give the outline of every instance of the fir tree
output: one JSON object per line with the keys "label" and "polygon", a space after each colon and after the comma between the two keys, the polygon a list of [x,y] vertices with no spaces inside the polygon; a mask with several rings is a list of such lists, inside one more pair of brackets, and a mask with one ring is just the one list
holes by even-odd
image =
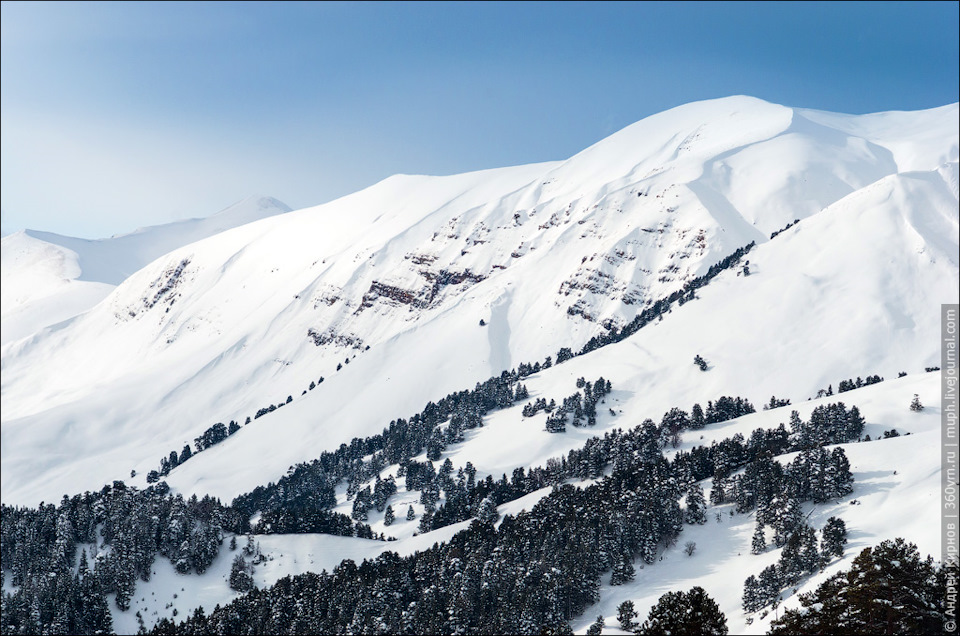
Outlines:
{"label": "fir tree", "polygon": [[614,564],[611,574],[610,583],[613,586],[618,586],[633,580],[635,576],[635,568],[632,563],[632,560],[628,557],[623,557]]}
{"label": "fir tree", "polygon": [[939,583],[939,576],[931,558],[921,559],[915,545],[898,538],[883,542],[874,548],[866,548],[855,558],[849,571],[836,574],[820,585],[815,592],[800,595],[801,608],[787,611],[771,624],[771,634],[819,634],[826,633],[877,634],[912,634],[941,633],[945,619],[943,590]]}
{"label": "fir tree", "polygon": [[478,508],[476,516],[477,520],[486,524],[494,524],[500,517],[495,501],[491,497],[487,497],[482,500]]}

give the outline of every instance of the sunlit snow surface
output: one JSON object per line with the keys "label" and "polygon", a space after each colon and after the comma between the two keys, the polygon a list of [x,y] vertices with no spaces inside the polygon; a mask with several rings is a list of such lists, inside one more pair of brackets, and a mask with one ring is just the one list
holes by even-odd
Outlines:
{"label": "sunlit snow surface", "polygon": [[[119,479],[143,487],[145,473],[215,422],[243,421],[262,407],[294,399],[176,469],[166,480],[179,493],[231,497],[283,476],[290,465],[383,429],[394,418],[411,416],[426,404],[524,362],[540,360],[567,345],[575,350],[609,323],[621,324],[750,240],[749,277],[738,268],[725,272],[689,302],[625,340],[526,379],[532,398],[561,399],[575,390],[575,378],[605,376],[614,384],[594,428],[553,435],[543,431],[543,414],[525,420],[517,407],[494,413],[447,452],[457,466],[471,460],[482,476],[543,463],[594,435],[726,395],[746,396],[758,407],[772,395],[791,398],[805,416],[818,389],[851,377],[881,374],[888,381],[835,398],[861,407],[871,435],[894,427],[913,436],[848,446],[856,482],[854,496],[813,513],[816,524],[841,510],[852,535],[847,555],[890,536],[906,536],[926,553],[938,550],[935,498],[939,481],[937,375],[921,371],[939,363],[939,305],[958,301],[958,105],[928,111],[851,116],[787,108],[743,96],[686,105],[636,123],[565,161],[442,177],[397,176],[326,205],[265,218],[167,252],[127,278],[86,313],[2,346],[2,501],[30,506]],[[765,624],[745,625],[739,608],[742,580],[776,558],[775,553],[749,557],[751,518],[727,518],[683,533],[699,545],[693,558],[672,550],[629,585],[603,589],[600,608],[590,608],[576,628],[583,631],[599,612],[614,626],[616,604],[631,597],[642,615],[662,592],[702,584],[728,615],[732,632],[764,631]],[[260,537],[262,548],[274,558],[256,569],[259,585],[289,573],[332,568],[341,557],[360,559],[388,548],[408,553],[449,536],[458,526],[414,538],[403,514],[417,495],[401,492],[391,500],[399,520],[387,530],[401,541],[389,544],[324,536]],[[154,582],[138,585],[136,596],[159,614],[227,601],[230,552],[224,551],[208,575],[182,578],[158,559]],[[29,268],[13,289],[60,289],[25,277],[89,284],[75,275],[78,250],[51,244],[29,256],[49,265]],[[783,408],[703,431],[705,440],[787,421]],[[7,240],[36,240],[35,236],[4,237],[4,326],[7,330]],[[907,411],[914,392],[929,406],[921,415]],[[706,374],[691,363],[697,353],[711,364]],[[533,505],[536,493],[501,510]],[[770,234],[797,219],[800,223],[770,240]],[[117,614],[117,630],[134,618]],[[322,375],[326,381],[301,396]]]}
{"label": "sunlit snow surface", "polygon": [[171,250],[262,218],[289,211],[286,205],[270,197],[249,197],[207,218],[193,219],[139,229],[132,233],[99,240],[88,240],[31,230],[23,231],[4,237],[0,243],[2,258],[2,344],[17,340],[82,313],[96,305],[128,276]]}

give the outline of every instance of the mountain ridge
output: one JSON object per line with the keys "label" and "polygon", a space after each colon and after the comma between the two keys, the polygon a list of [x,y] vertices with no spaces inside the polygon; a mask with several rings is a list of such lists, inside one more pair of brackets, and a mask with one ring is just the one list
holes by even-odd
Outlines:
{"label": "mountain ridge", "polygon": [[183,220],[165,224],[140,228],[132,232],[103,239],[84,239],[28,229],[2,238],[3,286],[3,327],[2,344],[22,338],[43,328],[65,321],[94,307],[131,274],[173,249],[267,216],[290,211],[289,207],[272,197],[250,196],[208,217]]}
{"label": "mountain ridge", "polygon": [[[477,484],[559,461],[596,440],[646,426],[645,419],[738,395],[758,405],[788,398],[795,406],[765,410],[681,433],[675,453],[764,430],[837,401],[860,407],[872,442],[838,444],[849,456],[853,492],[826,502],[804,504],[803,512],[815,528],[840,515],[849,527],[850,551],[794,586],[804,592],[848,565],[858,549],[902,535],[928,553],[938,549],[938,376],[920,371],[939,365],[940,304],[957,302],[960,284],[957,103],[928,111],[851,116],[784,107],[739,96],[689,105],[636,123],[567,160],[447,176],[397,175],[337,201],[259,220],[172,250],[131,275],[90,311],[2,348],[2,497],[5,504],[30,505],[116,482],[145,489],[170,455],[196,443],[195,453],[164,472],[162,487],[187,500],[211,495],[225,502],[295,473],[291,468],[342,448],[358,449],[398,421],[523,363],[537,363],[520,378],[530,401],[565,403],[570,393],[602,376],[613,385],[596,408],[595,424],[551,432],[546,412],[529,413],[519,397],[488,412],[440,450],[435,461],[474,471]],[[782,559],[785,551],[771,545],[751,556],[752,515],[712,502],[707,525],[686,525],[681,537],[700,544],[695,554],[667,544],[623,586],[601,578],[596,601],[570,624],[583,632],[598,611],[611,626],[619,602],[633,599],[642,616],[664,591],[700,584],[717,600],[735,633],[761,632],[774,616],[742,611],[740,580]],[[422,493],[404,482],[399,464],[381,465],[364,449],[348,479],[333,484],[333,513],[352,514],[362,488],[394,479],[396,522],[370,508],[369,529],[399,538],[394,544],[331,535],[257,534],[266,558],[251,573],[258,586],[270,586],[285,576],[338,567],[342,558],[373,560],[423,551],[469,527],[467,520],[424,532],[420,522],[401,518],[408,506],[420,521],[427,512]],[[234,556],[222,548],[205,573],[186,577],[164,559],[155,560],[152,582],[140,582],[130,611],[110,610],[117,630],[136,631],[135,609],[151,624],[175,608],[183,615],[238,598],[227,585]],[[500,516],[531,509],[553,491],[545,487],[499,505]],[[610,337],[644,311],[657,313],[628,337]],[[203,447],[196,439],[231,420],[230,433]],[[869,386],[846,393],[846,379],[866,375]],[[597,477],[564,480],[584,490],[610,474]],[[797,591],[784,590],[783,609],[797,606]],[[928,406],[922,414],[909,408],[911,393]],[[568,358],[596,338],[608,344]],[[426,463],[428,451],[417,447],[409,461]],[[708,477],[700,486],[710,494],[718,486]],[[438,422],[444,437],[455,423]]]}

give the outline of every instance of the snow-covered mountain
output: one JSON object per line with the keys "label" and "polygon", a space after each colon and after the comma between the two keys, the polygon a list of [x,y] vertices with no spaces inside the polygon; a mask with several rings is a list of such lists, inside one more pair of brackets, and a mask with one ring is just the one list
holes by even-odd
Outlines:
{"label": "snow-covered mountain", "polygon": [[[523,363],[537,361],[619,326],[746,244],[756,242],[745,266],[723,272],[690,301],[623,340],[525,379],[532,397],[561,398],[573,392],[576,377],[611,379],[614,389],[594,428],[548,434],[541,417],[521,418],[520,405],[497,412],[445,453],[457,466],[471,461],[481,477],[541,464],[607,430],[632,427],[671,408],[737,394],[761,404],[774,394],[800,403],[839,379],[877,373],[889,380],[858,393],[872,434],[895,426],[918,435],[857,448],[854,471],[857,482],[906,502],[937,495],[936,407],[911,421],[895,409],[914,392],[935,405],[935,376],[914,375],[938,363],[940,303],[957,303],[960,266],[958,227],[958,106],[857,116],[789,108],[745,96],[689,104],[642,120],[566,160],[443,177],[397,176],[330,203],[255,221],[169,251],[126,277],[95,306],[71,321],[4,344],[2,355],[2,501],[30,505],[121,479],[141,487],[146,473],[216,422],[244,422],[264,407],[285,402],[165,477],[175,492],[230,498],[285,475],[288,467],[370,434],[440,398]],[[261,570],[262,581],[384,548],[356,538],[273,538],[277,564]],[[895,531],[934,551],[935,505],[896,529],[878,516],[882,497],[864,497],[856,518],[858,546]],[[631,594],[659,596],[666,581],[698,578],[681,562],[639,577],[637,587],[603,591],[603,613]],[[452,534],[454,526],[413,538],[414,523],[390,528],[408,552]],[[750,526],[732,528],[709,561],[719,571],[750,534]],[[916,453],[900,479],[874,480],[884,463],[904,452]],[[780,423],[787,415],[771,410],[730,425],[746,431]],[[740,591],[710,591],[729,616],[738,611]],[[697,353],[710,362],[705,374],[690,362]],[[222,556],[211,577],[223,576],[230,557]],[[51,244],[46,261],[68,260]],[[200,593],[183,596],[211,605]],[[716,573],[706,584],[723,587]]]}
{"label": "snow-covered mountain", "polygon": [[25,230],[4,236],[0,245],[2,264],[2,344],[27,336],[45,327],[61,322],[88,310],[108,295],[111,290],[129,276],[155,259],[179,247],[266,217],[290,211],[288,206],[271,197],[254,196],[240,201],[209,217],[185,220],[138,229],[134,232],[105,239],[91,240],[32,230]]}

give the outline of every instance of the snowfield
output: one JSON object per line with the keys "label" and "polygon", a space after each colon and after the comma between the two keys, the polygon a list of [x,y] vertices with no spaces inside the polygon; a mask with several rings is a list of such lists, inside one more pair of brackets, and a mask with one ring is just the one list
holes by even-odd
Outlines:
{"label": "snowfield", "polygon": [[[756,244],[738,267],[721,272],[697,297],[621,341],[525,378],[531,399],[561,400],[575,391],[577,377],[613,382],[594,426],[552,435],[544,429],[545,414],[522,418],[522,404],[493,413],[444,453],[457,467],[472,461],[479,479],[546,463],[594,436],[726,395],[747,397],[758,409],[774,395],[794,404],[683,434],[682,449],[785,422],[794,407],[806,418],[815,405],[839,401],[861,408],[871,439],[892,428],[911,435],[844,445],[856,480],[852,496],[804,509],[817,529],[832,515],[842,516],[850,532],[846,555],[797,589],[810,590],[868,546],[899,535],[939,558],[939,374],[923,370],[939,364],[940,306],[960,297],[960,212],[958,208],[958,104],[930,110],[856,116],[789,108],[745,96],[690,104],[644,119],[564,161],[438,177],[399,175],[325,205],[280,214],[283,204],[260,201],[222,227],[213,222],[93,242],[28,232],[3,238],[2,445],[2,502],[32,506],[121,479],[140,488],[161,458],[191,442],[213,423],[237,420],[242,429],[173,470],[166,480],[175,492],[231,498],[284,476],[290,466],[371,434],[443,397],[525,362],[534,363],[623,324],[745,244]],[[779,550],[750,555],[753,515],[729,515],[729,506],[710,507],[707,526],[685,526],[680,543],[626,586],[602,586],[600,602],[572,625],[582,633],[600,613],[615,634],[617,605],[632,599],[641,618],[664,592],[702,585],[726,613],[731,633],[763,633],[774,616],[749,617],[739,608],[744,579],[776,560]],[[406,555],[447,539],[466,523],[415,536],[417,522],[404,519],[408,504],[420,515],[419,493],[401,490],[390,499],[398,520],[388,528],[374,512],[370,526],[398,539],[388,543],[323,535],[257,536],[267,560],[255,568],[255,583],[266,586],[288,574],[332,569],[343,557],[360,561],[390,549]],[[113,611],[116,631],[136,631],[138,609],[148,625],[176,609],[180,617],[235,597],[226,583],[233,555],[225,548],[204,576],[181,576],[159,559],[151,583],[138,583],[130,612]],[[877,374],[886,381],[829,398],[807,399],[845,379]],[[548,489],[499,507],[501,515],[530,508]],[[290,403],[244,425],[260,409],[286,401]],[[917,414],[907,408],[915,392],[928,408]],[[351,512],[341,486],[337,511]],[[698,545],[692,557],[681,550],[687,539]],[[708,361],[706,373],[692,363],[696,354]]]}
{"label": "snowfield", "polygon": [[31,230],[21,231],[3,238],[0,247],[2,258],[2,344],[21,339],[47,327],[74,317],[95,306],[126,278],[152,261],[174,249],[265,217],[290,211],[289,207],[274,198],[253,196],[245,199],[207,218],[192,219],[139,229],[132,233],[99,240],[88,240]]}

